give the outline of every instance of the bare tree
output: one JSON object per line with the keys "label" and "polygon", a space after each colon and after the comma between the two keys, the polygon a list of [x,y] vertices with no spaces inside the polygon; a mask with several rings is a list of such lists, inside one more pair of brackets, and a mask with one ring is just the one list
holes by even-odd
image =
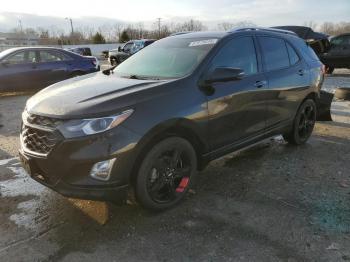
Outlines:
{"label": "bare tree", "polygon": [[303,25],[307,27],[309,27],[314,30],[318,29],[317,28],[317,23],[316,23],[313,21],[305,21]]}
{"label": "bare tree", "polygon": [[242,21],[233,23],[229,22],[224,22],[217,25],[219,26],[217,26],[219,30],[227,31],[234,28],[243,27],[257,27],[255,26],[257,25],[250,21]]}

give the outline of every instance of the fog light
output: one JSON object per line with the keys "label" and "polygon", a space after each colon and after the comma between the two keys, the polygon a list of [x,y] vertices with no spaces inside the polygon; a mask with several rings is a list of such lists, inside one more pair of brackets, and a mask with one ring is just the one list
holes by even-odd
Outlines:
{"label": "fog light", "polygon": [[109,159],[111,160],[102,161],[95,164],[94,165],[91,170],[90,172],[90,176],[95,179],[104,181],[108,181],[110,178],[110,173],[114,163],[115,159]]}

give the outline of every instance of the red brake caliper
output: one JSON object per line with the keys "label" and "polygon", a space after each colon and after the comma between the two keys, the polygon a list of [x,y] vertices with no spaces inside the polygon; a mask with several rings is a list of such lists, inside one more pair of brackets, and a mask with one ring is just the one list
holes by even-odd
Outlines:
{"label": "red brake caliper", "polygon": [[189,182],[189,177],[183,177],[179,184],[180,185],[176,188],[176,192],[180,193],[184,192],[184,191],[187,186]]}

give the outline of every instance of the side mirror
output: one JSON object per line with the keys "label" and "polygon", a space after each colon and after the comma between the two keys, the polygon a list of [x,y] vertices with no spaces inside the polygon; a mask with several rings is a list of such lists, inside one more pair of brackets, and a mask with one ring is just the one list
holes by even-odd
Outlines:
{"label": "side mirror", "polygon": [[7,61],[1,61],[0,64],[5,67],[7,67],[10,63]]}
{"label": "side mirror", "polygon": [[238,68],[221,67],[217,67],[204,79],[204,83],[207,84],[209,84],[217,82],[226,82],[230,81],[239,80],[243,78],[244,76],[245,75],[243,70]]}
{"label": "side mirror", "polygon": [[120,45],[118,48],[118,52],[121,52],[122,51],[122,47]]}

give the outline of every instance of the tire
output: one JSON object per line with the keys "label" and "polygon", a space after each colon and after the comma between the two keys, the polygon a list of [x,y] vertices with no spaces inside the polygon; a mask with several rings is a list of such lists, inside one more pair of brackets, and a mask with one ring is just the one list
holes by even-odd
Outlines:
{"label": "tire", "polygon": [[339,99],[348,100],[350,101],[350,87],[339,87],[337,89],[336,88],[335,97]]}
{"label": "tire", "polygon": [[326,71],[326,74],[332,74],[335,68],[331,66],[326,65],[326,69],[325,67]]}
{"label": "tire", "polygon": [[288,133],[283,135],[284,139],[290,144],[299,145],[304,144],[308,140],[311,135],[314,128],[315,123],[317,114],[317,110],[315,102],[311,99],[308,99],[303,102],[298,111],[294,119],[293,124],[292,130]]}
{"label": "tire", "polygon": [[196,153],[192,145],[185,139],[178,137],[168,137],[154,145],[146,154],[142,162],[138,171],[134,188],[137,202],[144,208],[158,211],[167,209],[177,204],[185,195],[192,184],[197,171],[197,158]]}

